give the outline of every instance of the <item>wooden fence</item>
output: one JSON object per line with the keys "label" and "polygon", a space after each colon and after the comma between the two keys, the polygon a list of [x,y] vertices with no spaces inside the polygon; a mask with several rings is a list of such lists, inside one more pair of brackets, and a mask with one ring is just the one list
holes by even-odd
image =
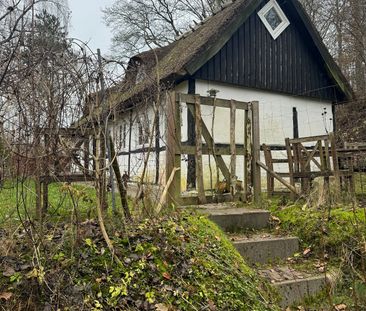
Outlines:
{"label": "wooden fence", "polygon": [[[230,188],[230,198],[232,199],[237,195],[236,190],[237,178],[236,163],[238,157],[243,157],[244,164],[243,177],[243,190],[239,195],[246,201],[250,196],[252,190],[254,201],[259,202],[261,189],[260,172],[260,168],[257,163],[260,156],[259,123],[259,111],[258,102],[245,102],[184,94],[172,92],[167,102],[167,141],[166,164],[166,180],[170,181],[168,190],[167,201],[168,204],[186,205],[201,204],[212,202],[213,198],[205,193],[203,178],[203,166],[202,155],[210,155],[214,158],[216,165],[226,180]],[[230,147],[217,146],[208,128],[202,119],[201,108],[203,105],[230,109]],[[195,155],[196,161],[196,173],[197,197],[183,197],[181,186],[181,163],[182,155]],[[182,144],[181,121],[181,107],[183,103],[187,105],[187,109],[194,117],[196,135],[195,145]],[[245,115],[243,127],[244,139],[240,144],[244,147],[237,147],[239,143],[235,133],[236,123],[236,110],[243,110]],[[222,156],[225,155],[230,155],[230,164],[229,169]]]}
{"label": "wooden fence", "polygon": [[[267,172],[267,190],[269,197],[275,193],[274,186],[274,180],[277,180],[290,190],[293,196],[299,196],[309,193],[313,180],[318,177],[323,177],[327,187],[329,184],[329,178],[333,175],[335,183],[335,194],[340,193],[342,181],[352,184],[353,171],[352,166],[342,167],[342,159],[349,157],[349,153],[344,153],[342,149],[337,149],[334,134],[330,133],[329,135],[314,136],[291,139],[286,137],[285,142],[285,147],[287,155],[286,159],[273,159],[272,152],[269,146],[263,144],[262,148],[264,152],[266,165],[261,165]],[[288,163],[288,172],[279,172],[273,167],[279,163]],[[301,187],[295,187],[299,181]],[[350,187],[352,192],[352,185]]]}

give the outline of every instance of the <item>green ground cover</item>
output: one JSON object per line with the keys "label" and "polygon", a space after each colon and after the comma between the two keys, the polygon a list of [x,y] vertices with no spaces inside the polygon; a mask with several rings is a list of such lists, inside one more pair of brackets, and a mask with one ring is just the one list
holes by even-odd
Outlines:
{"label": "green ground cover", "polygon": [[307,271],[318,270],[323,271],[324,267],[329,271],[335,272],[336,281],[332,284],[321,294],[308,300],[305,306],[305,310],[337,310],[337,306],[348,308],[340,310],[366,310],[366,225],[366,209],[357,203],[343,204],[332,207],[329,214],[329,206],[309,207],[305,201],[290,202],[281,198],[276,198],[267,200],[265,204],[274,217],[273,228],[277,233],[299,236],[302,251],[306,250],[306,256],[301,252],[292,261],[297,268]]}
{"label": "green ground cover", "polygon": [[[96,196],[94,187],[90,184],[86,183],[77,183],[70,185],[63,183],[53,183],[49,185],[49,207],[47,217],[50,220],[55,221],[62,220],[72,215],[73,211],[76,211],[81,220],[95,217],[95,206]],[[14,180],[5,182],[0,189],[0,225],[9,224],[19,224],[19,219],[26,219],[28,215],[32,219],[35,215],[35,184],[33,180],[27,180],[21,183]],[[116,209],[121,210],[121,202],[117,192],[116,199]],[[112,207],[112,200],[111,193],[108,193],[108,204]]]}
{"label": "green ground cover", "polygon": [[[120,264],[114,260],[103,240],[96,222],[92,220],[83,223],[78,227],[76,236],[69,224],[49,225],[43,242],[36,250],[27,233],[22,230],[13,234],[12,240],[8,242],[9,234],[2,233],[2,245],[8,245],[7,254],[2,260],[4,274],[0,275],[0,295],[5,293],[12,294],[8,301],[0,299],[6,311],[21,308],[28,310],[39,310],[45,308],[63,310],[228,310],[279,310],[274,303],[276,297],[265,282],[259,279],[246,264],[219,228],[204,217],[190,212],[171,212],[169,216],[164,216],[151,220],[144,220],[130,225],[124,230],[117,229],[116,223],[108,226]],[[21,244],[23,251],[18,251]]]}

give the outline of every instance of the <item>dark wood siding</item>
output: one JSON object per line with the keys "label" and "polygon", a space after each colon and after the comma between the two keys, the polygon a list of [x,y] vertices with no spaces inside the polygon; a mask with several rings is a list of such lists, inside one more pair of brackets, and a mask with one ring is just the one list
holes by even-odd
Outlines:
{"label": "dark wood siding", "polygon": [[275,91],[300,96],[317,98],[337,102],[345,99],[336,86],[336,83],[327,72],[325,64],[310,36],[299,18],[296,11],[291,2],[284,0],[277,1],[290,21],[290,25],[275,41],[256,14],[268,1],[263,2],[258,8],[236,32],[219,52],[195,73],[194,78],[240,85],[246,87]]}

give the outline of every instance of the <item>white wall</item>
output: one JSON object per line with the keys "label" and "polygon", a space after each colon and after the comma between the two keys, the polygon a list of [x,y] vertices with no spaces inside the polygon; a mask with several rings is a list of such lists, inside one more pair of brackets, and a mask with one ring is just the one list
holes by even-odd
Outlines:
{"label": "white wall", "polygon": [[[243,88],[221,83],[200,80],[196,82],[196,93],[207,97],[207,91],[211,89],[220,90],[216,97],[224,99],[232,99],[246,102],[255,101],[259,101],[260,137],[260,142],[270,145],[285,145],[285,137],[293,138],[293,107],[297,107],[299,131],[300,137],[326,134],[326,126],[328,131],[333,131],[332,112],[332,106],[331,102],[326,102],[314,99],[287,95],[259,90]],[[216,108],[214,132],[216,142],[229,144],[230,140],[230,113],[229,109],[221,108]],[[244,112],[237,109],[236,118],[236,140],[238,144],[242,144],[244,139]],[[213,108],[208,106],[201,106],[202,118],[210,130],[212,125],[212,112]],[[244,172],[242,156],[238,156],[236,170],[238,178],[242,181]],[[209,188],[210,182],[208,164],[208,155],[204,159],[204,169],[205,187]],[[284,151],[273,152],[273,158],[286,158],[286,152]],[[275,170],[286,172],[289,167],[285,164],[275,166]],[[230,163],[230,157],[225,155],[224,159],[228,167]],[[183,117],[184,124],[181,131],[186,131],[186,117]],[[186,164],[184,163],[185,168],[182,171],[183,176],[186,177]],[[262,185],[265,186],[266,179],[262,177]],[[325,121],[322,114],[325,111],[327,112]],[[213,159],[211,159],[212,167],[215,167]],[[261,155],[263,163],[264,162],[263,155]],[[262,171],[263,177],[266,172]]]}
{"label": "white wall", "polygon": [[[332,131],[332,103],[319,100],[274,93],[258,90],[241,88],[225,84],[198,80],[196,84],[196,93],[207,97],[207,91],[211,89],[219,90],[217,97],[225,99],[234,99],[240,101],[259,101],[260,110],[259,111],[261,143],[280,145],[284,145],[284,138],[293,136],[293,107],[297,108],[299,124],[299,136],[321,135],[326,133],[325,126],[322,114],[326,107],[327,115],[326,124],[328,131]],[[216,108],[214,132],[215,142],[229,144],[230,140],[230,109]],[[140,116],[145,115],[149,121],[150,129],[154,115],[153,105],[145,105],[133,110],[132,145],[132,151],[144,147],[138,144],[138,124],[135,120]],[[141,174],[146,153],[131,154],[131,179],[137,181]],[[236,140],[238,144],[242,144],[244,139],[244,114],[243,110],[237,110],[236,121]],[[161,138],[160,142],[161,146],[165,146],[166,128],[166,111],[163,99],[160,121]],[[212,126],[213,107],[202,106],[202,118],[210,131]],[[182,116],[182,141],[187,141],[187,108],[184,103],[181,110]],[[148,181],[153,182],[155,178],[155,151],[150,156],[148,164]],[[187,156],[183,155],[181,164],[182,190],[186,190],[187,164]],[[208,156],[203,156],[204,167],[205,187],[210,188],[210,174]],[[165,152],[160,152],[160,183],[165,184]],[[243,164],[243,156],[238,156],[236,169],[238,177],[242,181],[244,171]],[[122,172],[127,171],[128,163],[128,155],[120,155],[119,161]],[[183,93],[188,93],[188,83],[186,81],[176,86],[175,91]],[[125,114],[114,123],[114,127],[117,131],[119,124],[125,122],[129,123],[129,114]],[[287,155],[284,151],[274,152],[274,157],[282,158]],[[212,173],[215,178],[215,162],[211,156]],[[230,156],[223,156],[225,161],[229,168]],[[283,171],[288,170],[287,165],[282,165],[278,170]],[[128,133],[127,136],[127,149],[118,151],[128,151]],[[261,178],[264,187],[266,178]],[[215,179],[213,185],[217,184]]]}

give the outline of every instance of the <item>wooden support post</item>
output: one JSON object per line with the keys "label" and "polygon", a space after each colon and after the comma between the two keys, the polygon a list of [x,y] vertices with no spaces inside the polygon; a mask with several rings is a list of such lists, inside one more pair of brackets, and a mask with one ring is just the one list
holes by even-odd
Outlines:
{"label": "wooden support post", "polygon": [[[307,161],[308,153],[300,151],[302,150],[300,149],[299,151],[301,156],[300,159],[300,171],[303,173],[310,173],[311,169],[310,170],[310,165],[306,165]],[[311,178],[305,177],[306,178],[301,178],[301,193],[305,193],[303,194],[309,193],[310,190]]]}
{"label": "wooden support post", "polygon": [[334,172],[335,182],[336,196],[338,197],[340,195],[341,189],[341,185],[339,169],[339,165],[337,153],[336,148],[336,144],[334,132],[329,134],[330,139],[331,149],[333,169]]}
{"label": "wooden support post", "polygon": [[[285,140],[287,154],[289,167],[289,171],[290,185],[295,188],[294,171],[294,163],[293,159],[292,150],[289,137],[288,139],[287,137]],[[294,197],[292,193],[291,195],[291,199],[294,199]]]}
{"label": "wooden support post", "polygon": [[261,198],[261,174],[260,167],[257,162],[260,162],[260,137],[259,114],[259,103],[255,100],[252,104],[252,161],[253,180],[254,198],[254,202],[259,205]]}
{"label": "wooden support post", "polygon": [[249,147],[248,140],[249,142],[248,135],[248,124],[250,127],[249,116],[249,112],[247,108],[245,111],[244,109],[244,153],[243,162],[244,160],[243,169],[244,169],[243,176],[243,202],[247,202],[248,200],[248,157],[250,153],[249,152]]}
{"label": "wooden support post", "polygon": [[204,204],[206,203],[206,199],[204,186],[203,173],[202,150],[202,128],[201,123],[202,125],[201,115],[200,96],[196,95],[195,98],[195,121],[196,143],[196,178],[198,195],[199,203]]}
{"label": "wooden support post", "polygon": [[180,101],[177,102],[176,93],[172,91],[167,98],[167,127],[166,131],[167,135],[166,166],[166,181],[167,183],[175,168],[177,171],[173,176],[173,180],[170,185],[168,189],[168,194],[166,200],[167,205],[176,204],[180,205],[181,187],[181,157],[180,153],[181,139],[181,129],[180,106]]}
{"label": "wooden support post", "polygon": [[[269,169],[269,170],[274,171],[273,162],[271,151],[269,147],[265,144],[264,145],[263,143],[262,148],[264,152],[265,161],[266,165]],[[268,197],[272,197],[274,193],[274,178],[267,170],[267,193]]]}
{"label": "wooden support post", "polygon": [[230,115],[230,151],[231,155],[230,170],[231,175],[230,184],[230,192],[233,197],[235,196],[236,190],[237,177],[236,176],[236,141],[235,137],[236,125],[236,106],[235,101],[231,100]]}

